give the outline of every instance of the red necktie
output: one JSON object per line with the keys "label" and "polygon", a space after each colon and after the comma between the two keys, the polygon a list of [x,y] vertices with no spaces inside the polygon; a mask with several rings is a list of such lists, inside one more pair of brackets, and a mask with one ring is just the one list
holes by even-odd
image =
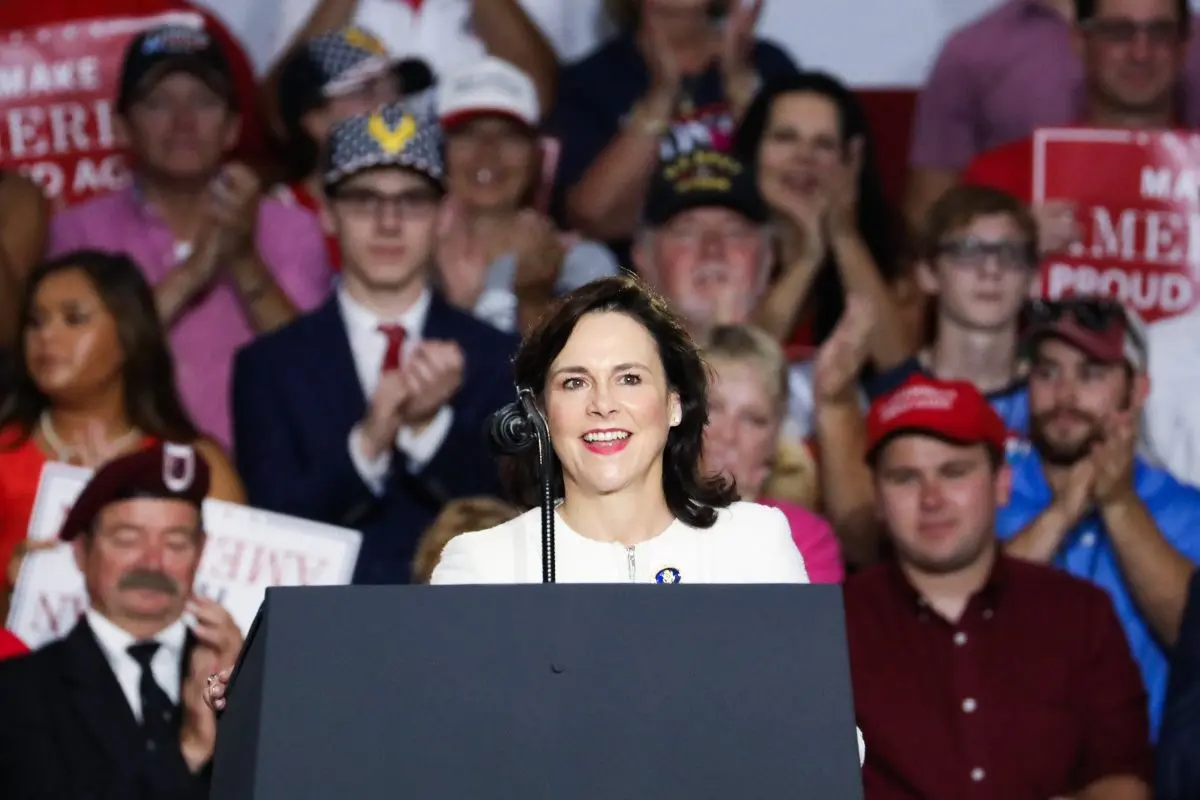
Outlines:
{"label": "red necktie", "polygon": [[394,324],[382,324],[378,326],[378,330],[387,337],[387,347],[381,369],[384,372],[393,371],[400,368],[402,348],[406,337],[406,330],[402,325]]}

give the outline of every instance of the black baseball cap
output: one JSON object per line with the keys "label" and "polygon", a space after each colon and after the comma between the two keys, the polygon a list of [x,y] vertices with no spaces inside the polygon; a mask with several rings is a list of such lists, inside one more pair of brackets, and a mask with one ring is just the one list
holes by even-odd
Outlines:
{"label": "black baseball cap", "polygon": [[186,72],[198,78],[227,100],[232,108],[238,107],[232,70],[226,55],[214,38],[204,28],[170,25],[147,30],[133,39],[126,51],[120,77],[117,101],[117,111],[124,113],[159,81],[175,72]]}
{"label": "black baseball cap", "polygon": [[767,211],[759,196],[751,173],[740,160],[730,155],[707,149],[699,149],[680,155],[662,164],[651,185],[644,211],[644,222],[653,227],[662,226],[682,212],[703,207],[723,207],[736,211],[752,221],[760,223],[767,221]]}

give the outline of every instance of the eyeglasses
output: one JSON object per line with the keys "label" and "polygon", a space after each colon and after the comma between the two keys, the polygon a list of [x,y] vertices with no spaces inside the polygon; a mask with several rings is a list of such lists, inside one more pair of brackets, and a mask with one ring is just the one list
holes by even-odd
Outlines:
{"label": "eyeglasses", "polygon": [[378,217],[384,210],[394,210],[397,216],[418,218],[430,216],[437,209],[438,199],[434,194],[420,191],[395,194],[388,194],[366,189],[348,188],[334,194],[333,201],[355,216]]}
{"label": "eyeglasses", "polygon": [[1020,241],[1011,241],[989,242],[974,238],[948,240],[938,246],[938,255],[964,267],[981,268],[986,264],[989,258],[994,258],[999,266],[1005,269],[1022,269],[1037,265],[1036,249],[1031,243]]}
{"label": "eyeglasses", "polygon": [[1085,24],[1085,28],[1091,31],[1099,38],[1108,43],[1126,45],[1133,43],[1140,34],[1144,33],[1150,44],[1160,46],[1178,44],[1182,39],[1182,26],[1176,20],[1164,19],[1153,20],[1146,22],[1138,22],[1130,19],[1111,18],[1107,19],[1093,19]]}

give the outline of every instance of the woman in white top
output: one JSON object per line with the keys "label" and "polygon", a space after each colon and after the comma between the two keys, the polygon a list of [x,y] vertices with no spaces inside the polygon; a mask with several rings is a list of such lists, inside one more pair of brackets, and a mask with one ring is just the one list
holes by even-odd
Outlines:
{"label": "woman in white top", "polygon": [[[724,478],[703,476],[700,463],[708,400],[708,372],[697,348],[674,313],[636,279],[621,277],[593,281],[564,297],[525,339],[513,365],[517,385],[532,388],[546,421],[559,467],[558,505],[555,531],[557,582],[720,583],[807,583],[805,564],[792,539],[788,522],[778,510],[736,501],[736,490]],[[432,577],[433,584],[524,583],[541,581],[541,517],[537,509],[489,530],[460,535],[448,544]],[[537,454],[531,447],[514,465],[516,490],[529,507],[538,505]]]}
{"label": "woman in white top", "polygon": [[[513,366],[518,386],[533,388],[545,419],[559,466],[555,536],[557,582],[564,583],[808,583],[806,568],[781,511],[736,500],[736,490],[725,478],[701,473],[702,439],[708,416],[708,372],[697,347],[667,304],[634,278],[614,276],[589,283],[558,300],[523,343]],[[538,467],[535,448],[511,464],[515,492],[532,511],[487,530],[462,534],[448,542],[432,575],[432,584],[536,583],[542,579]],[[229,669],[211,677],[204,697],[211,707],[222,710]]]}

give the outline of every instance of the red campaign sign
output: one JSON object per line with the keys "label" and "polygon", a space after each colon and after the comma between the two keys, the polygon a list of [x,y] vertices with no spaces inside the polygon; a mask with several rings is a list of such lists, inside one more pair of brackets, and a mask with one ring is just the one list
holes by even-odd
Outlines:
{"label": "red campaign sign", "polygon": [[1197,305],[1200,270],[1200,135],[1187,133],[1084,129],[1039,130],[1034,137],[1034,204],[1063,199],[1076,202],[1083,239],[1066,253],[1049,256],[1041,266],[1041,295],[1050,299],[1075,294],[1098,294],[1117,298],[1151,322],[1183,314]]}
{"label": "red campaign sign", "polygon": [[124,156],[120,151],[112,119],[121,66],[127,45],[137,34],[149,28],[170,24],[202,28],[205,20],[199,13],[185,11],[84,20],[0,33],[0,169],[15,169],[32,177],[57,204],[70,204],[125,186],[129,179]]}

